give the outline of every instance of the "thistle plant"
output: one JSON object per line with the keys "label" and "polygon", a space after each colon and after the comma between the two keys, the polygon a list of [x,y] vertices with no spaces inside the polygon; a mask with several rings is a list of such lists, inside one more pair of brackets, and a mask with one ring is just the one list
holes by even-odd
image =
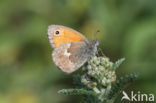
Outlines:
{"label": "thistle plant", "polygon": [[70,89],[63,89],[58,91],[58,93],[62,94],[71,95],[82,95],[84,101],[82,102],[87,103],[114,103],[114,102],[120,91],[124,89],[127,84],[133,81],[137,78],[138,75],[135,73],[128,75],[124,76],[126,77],[120,77],[118,80],[115,72],[119,65],[125,60],[124,58],[120,59],[114,63],[109,60],[109,58],[103,56],[101,57],[93,56],[82,68],[82,74],[78,74],[73,76],[73,82],[76,88]]}

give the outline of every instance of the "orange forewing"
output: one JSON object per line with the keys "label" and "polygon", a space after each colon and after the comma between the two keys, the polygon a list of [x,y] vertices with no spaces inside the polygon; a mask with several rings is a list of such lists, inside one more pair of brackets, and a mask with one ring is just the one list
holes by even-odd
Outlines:
{"label": "orange forewing", "polygon": [[59,28],[60,34],[58,35],[54,35],[53,38],[53,44],[55,48],[61,45],[62,44],[71,42],[76,41],[83,41],[85,38],[83,35],[78,32],[76,32],[76,31],[69,28],[63,27],[61,28]]}

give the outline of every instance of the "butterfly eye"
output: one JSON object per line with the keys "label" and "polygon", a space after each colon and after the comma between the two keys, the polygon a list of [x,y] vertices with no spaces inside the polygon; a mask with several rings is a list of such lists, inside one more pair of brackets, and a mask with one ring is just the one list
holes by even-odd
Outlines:
{"label": "butterfly eye", "polygon": [[55,33],[57,36],[60,32],[59,31],[55,31]]}

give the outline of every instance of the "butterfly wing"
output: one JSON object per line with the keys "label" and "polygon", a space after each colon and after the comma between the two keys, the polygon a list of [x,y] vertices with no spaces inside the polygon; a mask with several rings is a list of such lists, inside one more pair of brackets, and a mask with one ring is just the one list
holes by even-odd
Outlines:
{"label": "butterfly wing", "polygon": [[96,50],[96,43],[92,42],[90,42],[80,33],[68,27],[63,26],[59,25],[50,25],[48,29],[48,36],[50,43],[54,49],[53,53],[52,54],[53,59],[56,65],[63,71],[67,73],[70,73],[76,70],[82,66],[88,59],[90,57],[95,54]]}
{"label": "butterfly wing", "polygon": [[71,43],[67,43],[60,46],[54,49],[53,53],[52,54],[53,60],[58,67],[64,72],[68,73],[72,73],[73,72],[79,68],[87,61],[89,56],[87,52],[88,52],[87,49],[87,47],[85,46],[87,46],[85,42],[69,42]]}
{"label": "butterfly wing", "polygon": [[87,39],[80,33],[68,27],[63,26],[59,25],[50,25],[48,28],[48,32],[47,32],[50,43],[52,46],[52,48],[56,48],[61,45],[65,43],[80,41],[87,41]]}

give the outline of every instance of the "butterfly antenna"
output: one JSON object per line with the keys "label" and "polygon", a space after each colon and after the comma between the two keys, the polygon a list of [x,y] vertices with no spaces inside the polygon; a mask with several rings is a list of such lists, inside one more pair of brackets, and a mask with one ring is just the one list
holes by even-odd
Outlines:
{"label": "butterfly antenna", "polygon": [[[100,31],[101,30],[96,30],[95,36],[96,35],[98,35],[98,34]],[[98,36],[96,36],[96,37],[97,37]]]}
{"label": "butterfly antenna", "polygon": [[94,38],[94,34],[95,30],[92,26],[92,31],[91,40],[95,39]]}
{"label": "butterfly antenna", "polygon": [[[101,31],[99,30],[94,29],[98,27],[93,27],[92,25],[92,37],[91,35],[92,38],[90,39],[94,40],[95,39],[95,35],[96,35]],[[96,37],[96,39],[97,39],[97,38]]]}

